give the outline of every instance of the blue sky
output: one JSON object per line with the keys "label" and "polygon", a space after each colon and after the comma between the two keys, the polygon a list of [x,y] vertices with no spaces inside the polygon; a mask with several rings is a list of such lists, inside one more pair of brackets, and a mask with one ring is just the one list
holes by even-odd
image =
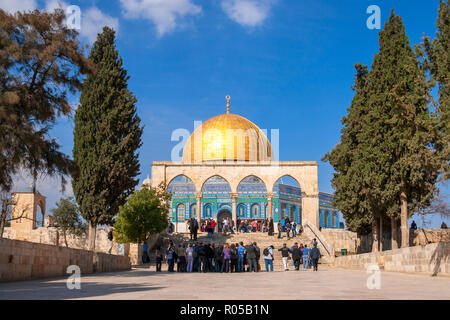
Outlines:
{"label": "blue sky", "polygon": [[[103,23],[117,28],[117,47],[130,76],[129,88],[138,98],[138,112],[145,126],[140,154],[141,182],[150,171],[151,161],[170,160],[171,151],[177,142],[170,141],[172,130],[184,128],[192,132],[194,120],[206,120],[225,111],[225,95],[231,94],[231,112],[244,116],[263,129],[280,129],[280,160],[313,160],[319,162],[319,190],[331,193],[332,166],[319,160],[339,141],[341,125],[340,120],[344,116],[353,96],[351,87],[354,77],[354,64],[360,62],[370,67],[374,54],[378,52],[378,30],[367,28],[366,21],[370,15],[365,12],[369,5],[378,5],[381,10],[381,27],[388,18],[392,7],[402,18],[411,44],[419,43],[424,34],[434,36],[439,1],[321,0],[170,0],[161,1],[149,0],[65,1],[61,6],[78,5],[81,9],[81,41],[91,44]],[[52,132],[59,140],[65,153],[72,155],[73,137],[73,119],[61,119]],[[47,179],[38,188],[48,192],[49,209],[60,196],[57,184]],[[56,7],[56,1],[23,0],[20,9]],[[18,9],[19,4],[12,0],[0,0],[0,7],[9,10]],[[440,216],[429,220],[437,228],[441,222]],[[449,194],[450,187],[444,186],[442,190]],[[77,97],[73,97],[73,105],[77,104]]]}

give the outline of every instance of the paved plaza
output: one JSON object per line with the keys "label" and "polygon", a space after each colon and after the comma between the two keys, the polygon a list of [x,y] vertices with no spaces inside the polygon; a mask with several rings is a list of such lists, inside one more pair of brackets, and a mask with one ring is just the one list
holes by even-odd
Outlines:
{"label": "paved plaza", "polygon": [[450,277],[433,277],[425,275],[381,272],[381,289],[368,289],[366,283],[369,276],[365,271],[350,270],[323,269],[318,272],[293,270],[268,273],[264,272],[254,273],[222,274],[218,273],[176,273],[170,274],[166,272],[158,273],[145,268],[135,268],[129,271],[90,275],[82,277],[80,290],[68,290],[66,286],[66,278],[49,279],[6,283],[0,283],[0,299],[218,299],[222,300],[241,299],[297,299],[301,300],[308,299],[450,299]]}

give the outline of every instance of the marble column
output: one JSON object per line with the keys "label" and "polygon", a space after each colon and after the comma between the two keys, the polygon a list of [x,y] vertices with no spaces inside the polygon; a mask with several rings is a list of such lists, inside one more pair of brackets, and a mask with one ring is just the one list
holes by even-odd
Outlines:
{"label": "marble column", "polygon": [[237,201],[238,193],[230,193],[230,195],[232,202],[232,219],[234,222],[236,230],[237,230],[238,226],[237,225],[237,214],[236,205]]}
{"label": "marble column", "polygon": [[268,202],[267,209],[266,216],[268,219],[273,218],[273,205],[272,201],[273,197],[273,193],[267,193],[267,198]]}
{"label": "marble column", "polygon": [[196,192],[197,207],[196,218],[200,227],[200,219],[202,215],[202,208],[201,204],[202,194],[201,192],[197,193]]}

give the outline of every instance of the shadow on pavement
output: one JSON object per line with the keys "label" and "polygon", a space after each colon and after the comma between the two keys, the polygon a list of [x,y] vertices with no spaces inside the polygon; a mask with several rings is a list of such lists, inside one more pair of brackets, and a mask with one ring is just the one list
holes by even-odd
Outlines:
{"label": "shadow on pavement", "polygon": [[140,292],[162,289],[165,287],[152,286],[147,284],[130,283],[114,284],[96,282],[85,282],[81,281],[81,289],[68,290],[66,281],[56,280],[47,280],[38,280],[7,283],[0,285],[0,300],[26,300],[31,299],[35,300],[62,299],[70,299],[91,298],[113,294]]}

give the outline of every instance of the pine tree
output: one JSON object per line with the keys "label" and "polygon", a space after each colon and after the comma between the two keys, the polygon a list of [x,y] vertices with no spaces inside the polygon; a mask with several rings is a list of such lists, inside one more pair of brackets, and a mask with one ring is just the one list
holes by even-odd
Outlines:
{"label": "pine tree", "polygon": [[388,216],[395,220],[400,216],[401,220],[402,247],[409,246],[409,240],[408,217],[418,208],[428,206],[436,191],[435,183],[438,175],[439,161],[432,149],[436,142],[433,133],[436,123],[430,113],[430,88],[426,79],[426,75],[418,60],[418,56],[410,46],[401,18],[392,11],[389,20],[385,23],[384,28],[379,34],[380,52],[375,56],[368,79],[368,97],[367,101],[368,111],[364,129],[359,139],[364,142],[366,161],[372,164],[380,178],[377,184],[373,185],[371,189],[372,197],[379,201]]}
{"label": "pine tree", "polygon": [[437,145],[437,151],[442,155],[442,177],[444,181],[450,178],[450,125],[449,127],[450,119],[450,5],[443,0],[440,0],[440,5],[438,10],[437,27],[436,37],[431,43],[428,37],[425,38],[423,45],[427,54],[427,60],[428,66],[432,79],[438,83],[438,93],[439,97],[436,112],[439,123],[437,128],[440,135],[440,141]]}
{"label": "pine tree", "polygon": [[80,207],[81,215],[89,222],[89,250],[95,250],[96,225],[101,224],[112,224],[114,216],[118,213],[119,208],[133,191],[138,182],[136,177],[139,173],[139,166],[137,150],[141,145],[141,137],[143,129],[140,125],[140,120],[136,113],[136,105],[137,100],[127,88],[127,82],[129,78],[115,47],[115,31],[105,26],[93,46],[89,56],[96,68],[95,72],[87,77],[83,85],[79,106],[75,115],[73,158],[79,169],[72,179],[73,190]]}
{"label": "pine tree", "polygon": [[35,10],[31,12],[19,12],[10,15],[0,8],[0,177],[0,191],[9,191],[13,185],[12,177],[22,168],[29,169],[35,179],[40,172],[50,175],[60,175],[64,184],[64,177],[70,173],[73,165],[69,157],[61,152],[58,142],[49,135],[59,115],[70,116],[71,108],[68,102],[68,93],[75,93],[81,89],[82,75],[90,71],[90,65],[78,40],[78,34],[75,30],[67,29],[64,10],[58,9],[51,13]]}

